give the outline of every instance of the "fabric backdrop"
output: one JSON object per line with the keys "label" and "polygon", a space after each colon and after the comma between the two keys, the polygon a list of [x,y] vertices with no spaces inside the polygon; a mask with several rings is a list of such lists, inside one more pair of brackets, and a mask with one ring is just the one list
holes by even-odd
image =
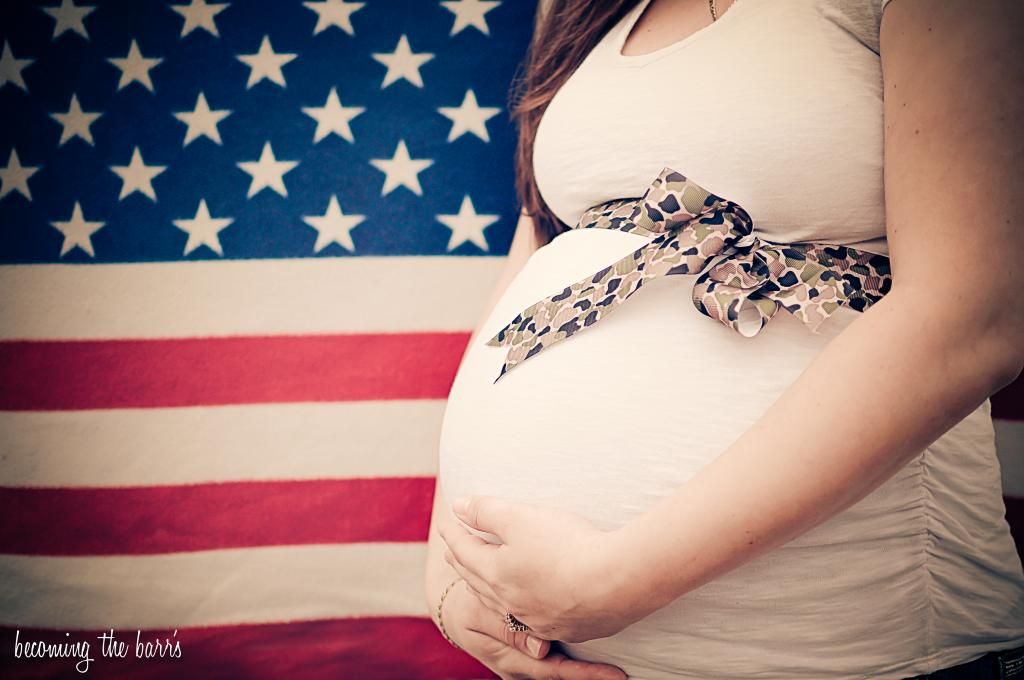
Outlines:
{"label": "fabric backdrop", "polygon": [[[441,419],[454,372],[508,250],[516,219],[513,174],[514,131],[507,116],[507,91],[530,38],[535,3],[491,0],[411,1],[180,0],[175,4],[138,0],[0,2],[0,672],[5,677],[77,677],[83,642],[90,643],[88,673],[101,677],[491,678],[485,667],[447,645],[430,621],[421,586]],[[1019,519],[1024,495],[1024,403],[1021,382],[993,401],[1009,512]],[[25,643],[55,643],[72,658],[26,659]],[[104,632],[127,644],[123,659],[102,647]]]}

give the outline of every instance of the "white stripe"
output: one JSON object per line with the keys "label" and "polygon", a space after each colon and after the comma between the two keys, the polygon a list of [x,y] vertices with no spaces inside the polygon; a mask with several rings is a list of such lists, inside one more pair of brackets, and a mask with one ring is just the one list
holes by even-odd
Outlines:
{"label": "white stripe", "polygon": [[427,616],[424,585],[425,543],[366,543],[360,544],[241,549],[151,556],[113,557],[46,557],[0,556],[0,625],[62,630],[167,628],[363,616]]}
{"label": "white stripe", "polygon": [[62,264],[0,265],[0,339],[77,339],[212,336],[239,334],[457,330],[473,330],[504,265],[506,257],[476,256],[448,257],[395,257],[166,262],[139,264],[80,265]]}
{"label": "white stripe", "polygon": [[1003,488],[1003,495],[1024,498],[1024,421],[994,420],[997,450],[1002,472]]}
{"label": "white stripe", "polygon": [[181,408],[92,410],[51,412],[1,412],[0,486],[102,486],[175,484],[215,481],[393,476],[435,476],[445,400],[384,400],[362,402],[275,404]]}
{"label": "white stripe", "polygon": [[[236,405],[175,408],[0,412],[3,452],[0,486],[120,486],[254,480],[436,475],[439,436],[446,402],[442,400],[384,400],[357,402]],[[1024,422],[995,419],[994,424],[1005,494],[1024,498]],[[141,443],[145,441],[145,455],[140,454]]]}

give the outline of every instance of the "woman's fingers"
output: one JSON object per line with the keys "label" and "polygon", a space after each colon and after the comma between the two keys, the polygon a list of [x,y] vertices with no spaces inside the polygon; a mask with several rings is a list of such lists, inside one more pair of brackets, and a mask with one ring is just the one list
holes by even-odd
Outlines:
{"label": "woman's fingers", "polygon": [[[556,651],[544,659],[533,663],[542,664],[542,670],[536,677],[554,677],[560,680],[584,680],[588,679],[601,680],[627,680],[627,674],[617,667],[612,665],[593,663],[580,660],[571,659]],[[551,673],[552,669],[555,675],[547,675],[544,673]]]}
{"label": "woman's fingers", "polygon": [[543,658],[548,652],[551,645],[550,641],[535,637],[526,632],[518,632],[510,630],[502,615],[485,606],[479,595],[466,584],[466,588],[470,597],[476,599],[477,606],[473,608],[468,624],[471,629],[489,636],[534,658]]}
{"label": "woman's fingers", "polygon": [[584,661],[570,659],[561,653],[553,653],[543,659],[534,659],[522,654],[514,649],[506,647],[507,651],[497,663],[496,672],[505,680],[534,680],[538,679],[571,680],[625,680],[629,677],[617,667],[604,664],[596,664]]}
{"label": "woman's fingers", "polygon": [[509,629],[503,618],[493,616],[496,620],[488,623],[486,633],[509,646],[535,658],[544,658],[550,650],[551,645],[550,641],[532,635],[528,632],[514,631]]}
{"label": "woman's fingers", "polygon": [[467,569],[454,558],[454,555],[450,549],[446,549],[444,556],[447,563],[482,597],[492,606],[496,609],[500,609],[501,607],[493,590],[489,584],[478,575]]}
{"label": "woman's fingers", "polygon": [[464,649],[505,680],[533,680],[539,678],[565,680],[626,680],[626,674],[614,666],[570,659],[561,653],[551,651],[552,642],[535,637],[526,632],[516,632],[509,630],[501,615],[486,607],[478,595],[463,580],[449,596],[453,606],[451,610],[453,629],[449,633],[457,637]]}
{"label": "woman's fingers", "polygon": [[504,615],[506,610],[497,599],[484,593],[480,592],[467,582],[466,586],[478,599],[481,605],[490,609],[493,613],[497,615],[500,620],[504,621]]}

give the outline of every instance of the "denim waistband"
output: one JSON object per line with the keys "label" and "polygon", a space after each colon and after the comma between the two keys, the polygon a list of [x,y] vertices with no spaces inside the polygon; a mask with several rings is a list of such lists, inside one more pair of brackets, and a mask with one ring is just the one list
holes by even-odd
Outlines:
{"label": "denim waistband", "polygon": [[1012,649],[992,651],[974,660],[905,680],[1024,680],[1024,645]]}

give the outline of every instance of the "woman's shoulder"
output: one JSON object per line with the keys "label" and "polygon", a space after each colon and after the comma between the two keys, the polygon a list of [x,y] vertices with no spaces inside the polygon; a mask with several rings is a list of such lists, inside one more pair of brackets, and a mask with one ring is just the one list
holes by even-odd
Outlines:
{"label": "woman's shoulder", "polygon": [[813,0],[824,17],[833,22],[848,32],[866,47],[879,54],[879,33],[882,13],[891,0]]}

